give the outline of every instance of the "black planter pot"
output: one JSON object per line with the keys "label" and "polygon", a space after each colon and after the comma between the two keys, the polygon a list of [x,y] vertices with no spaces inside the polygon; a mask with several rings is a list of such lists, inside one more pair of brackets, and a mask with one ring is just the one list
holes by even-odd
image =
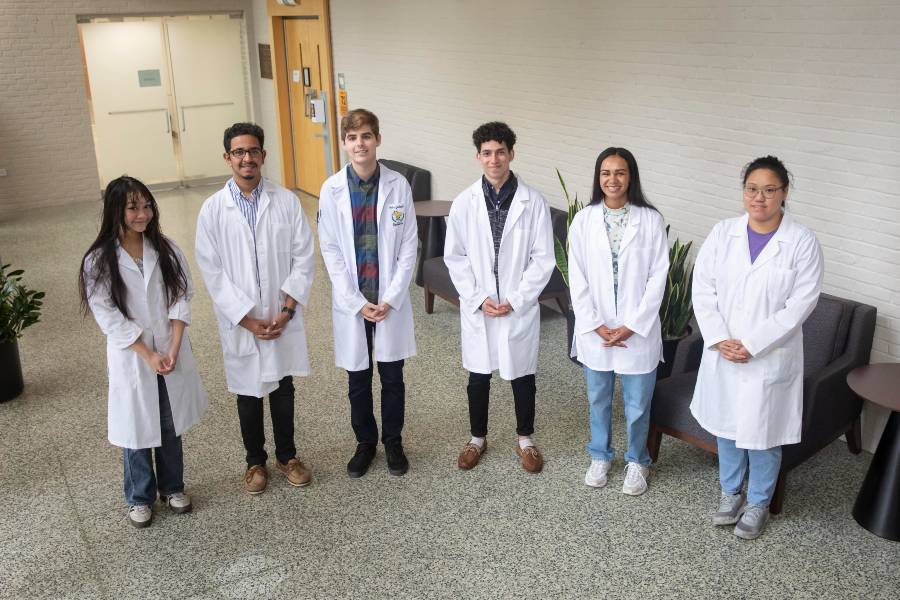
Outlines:
{"label": "black planter pot", "polygon": [[5,402],[16,398],[23,390],[24,384],[17,342],[14,341],[10,342],[0,342],[0,402]]}
{"label": "black planter pot", "polygon": [[670,339],[662,339],[664,362],[658,364],[656,376],[657,380],[663,379],[670,376],[672,371],[674,361],[679,343],[691,334],[692,330],[689,325],[684,334],[678,338]]}

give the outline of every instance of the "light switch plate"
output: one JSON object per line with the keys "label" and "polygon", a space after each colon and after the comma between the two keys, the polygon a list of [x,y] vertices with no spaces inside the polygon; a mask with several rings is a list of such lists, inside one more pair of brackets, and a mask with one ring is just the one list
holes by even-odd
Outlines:
{"label": "light switch plate", "polygon": [[7,176],[7,169],[5,168],[0,168],[0,177]]}

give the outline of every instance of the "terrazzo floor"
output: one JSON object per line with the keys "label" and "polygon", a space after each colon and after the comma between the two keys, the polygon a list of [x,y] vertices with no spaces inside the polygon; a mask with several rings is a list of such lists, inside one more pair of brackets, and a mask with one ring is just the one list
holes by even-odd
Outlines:
{"label": "terrazzo floor", "polygon": [[[25,213],[0,223],[0,257],[25,270],[29,286],[48,291],[43,319],[19,340],[27,386],[22,397],[0,406],[0,598],[194,599],[311,598],[898,598],[900,587],[900,544],[880,539],[859,527],[849,513],[871,455],[851,455],[839,441],[790,474],[784,511],[757,541],[745,542],[707,521],[717,499],[715,458],[680,442],[665,437],[649,493],[637,498],[621,495],[621,457],[614,465],[610,485],[600,490],[585,487],[587,412],[582,374],[565,357],[565,319],[549,307],[542,312],[536,441],[546,456],[546,469],[538,476],[519,469],[514,452],[514,420],[509,385],[495,378],[490,417],[490,447],[480,466],[470,472],[457,471],[454,460],[468,433],[457,309],[437,298],[433,315],[425,315],[421,288],[411,286],[419,355],[406,363],[407,417],[404,442],[412,467],[404,478],[388,475],[381,447],[371,472],[358,481],[346,477],[345,466],[355,446],[349,423],[345,373],[333,367],[329,285],[320,257],[306,319],[313,375],[297,379],[296,436],[300,456],[314,471],[309,488],[293,489],[275,472],[265,493],[252,498],[239,490],[243,454],[234,399],[225,389],[220,348],[210,302],[194,263],[194,320],[189,332],[212,406],[202,422],[185,436],[186,481],[196,507],[191,515],[173,515],[158,506],[152,527],[136,531],[125,521],[120,450],[106,442],[105,341],[92,319],[80,315],[75,285],[80,259],[96,231],[99,202]],[[197,209],[214,187],[158,192],[164,230],[192,257]],[[625,447],[620,403],[614,409],[616,445]],[[303,198],[304,208],[314,224],[315,199]]]}

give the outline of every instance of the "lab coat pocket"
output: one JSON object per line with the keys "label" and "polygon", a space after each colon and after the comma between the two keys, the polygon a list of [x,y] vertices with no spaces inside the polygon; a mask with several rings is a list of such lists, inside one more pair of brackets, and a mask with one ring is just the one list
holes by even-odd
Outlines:
{"label": "lab coat pocket", "polygon": [[246,356],[256,353],[256,346],[253,334],[242,326],[238,325],[231,329],[225,329],[220,327],[221,336],[223,344],[223,349],[226,356]]}
{"label": "lab coat pocket", "polygon": [[765,380],[770,383],[790,381],[797,371],[794,366],[794,362],[795,358],[784,347],[780,347],[774,349],[760,359],[765,361],[763,373]]}
{"label": "lab coat pocket", "polygon": [[792,291],[796,275],[796,270],[775,267],[771,267],[768,271],[767,284],[767,296],[772,303],[771,307],[773,311],[779,310],[784,307],[786,301]]}

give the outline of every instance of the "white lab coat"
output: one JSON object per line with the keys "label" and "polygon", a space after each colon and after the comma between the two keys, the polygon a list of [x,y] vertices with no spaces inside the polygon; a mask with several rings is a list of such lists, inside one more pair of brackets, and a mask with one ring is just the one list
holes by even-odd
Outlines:
{"label": "white lab coat", "polygon": [[[256,397],[262,397],[278,388],[279,380],[288,375],[303,376],[310,372],[303,316],[300,308],[285,327],[281,336],[274,340],[261,340],[237,323],[245,316],[273,321],[281,311],[286,293],[295,299],[300,307],[306,306],[312,285],[314,268],[313,237],[298,198],[291,192],[265,179],[257,210],[255,254],[253,236],[247,221],[235,202],[227,185],[205,201],[198,218],[196,234],[196,260],[213,303],[222,345],[227,386],[231,393]],[[257,263],[259,270],[259,284],[257,280]]]}
{"label": "white lab coat", "polygon": [[[510,205],[499,248],[499,291],[493,272],[495,254],[492,233],[480,178],[453,201],[449,216],[444,252],[444,260],[454,285],[459,293],[463,366],[467,371],[486,374],[498,370],[503,379],[510,380],[536,373],[539,341],[540,311],[538,300],[555,267],[552,225],[548,205],[540,193],[527,185],[519,178],[516,193]],[[504,317],[486,317],[480,308],[488,296],[497,302],[509,301],[513,310]]]}
{"label": "white lab coat", "polygon": [[[120,312],[111,299],[108,282],[92,280],[88,276],[97,257],[96,252],[89,256],[85,265],[89,305],[96,321],[107,338],[107,365],[109,384],[108,411],[108,439],[113,445],[133,449],[161,447],[161,434],[157,375],[129,346],[140,339],[152,350],[163,353],[169,349],[172,318],[190,325],[191,317],[189,302],[193,295],[193,288],[187,262],[179,249],[171,242],[188,280],[187,294],[168,308],[165,289],[156,251],[145,237],[143,251],[144,275],[130,255],[117,244],[118,267],[126,290],[125,303],[129,318]],[[181,435],[200,420],[208,406],[208,400],[198,373],[186,328],[173,373],[164,376],[176,434]]]}
{"label": "white lab coat", "polygon": [[[576,214],[569,231],[569,280],[572,305],[576,320],[572,353],[583,364],[594,371],[614,371],[620,374],[645,374],[655,369],[662,358],[661,327],[659,313],[666,285],[669,263],[665,226],[660,212],[644,207],[630,206],[627,225],[620,245],[619,266],[618,304],[615,297],[612,264],[612,255],[601,205],[589,205]],[[594,331],[603,324],[612,329],[623,325],[635,332],[625,343],[627,347],[604,348],[604,339]]]}
{"label": "white lab coat", "polygon": [[[777,231],[751,265],[747,231],[748,215],[722,221],[715,226],[701,248],[695,265],[693,285],[693,305],[705,346],[690,411],[702,427],[714,435],[736,441],[737,448],[764,449],[800,442],[803,392],[803,348],[802,325],[817,303],[823,277],[823,259],[817,239],[812,231],[796,222],[786,213]],[[712,346],[726,339],[739,339],[752,356],[746,364],[729,362]]]}
{"label": "white lab coat", "polygon": [[[402,175],[380,164],[376,215],[378,235],[379,284],[379,302],[386,302],[392,307],[385,319],[377,324],[373,344],[374,360],[380,362],[391,362],[406,359],[416,354],[412,309],[409,294],[409,285],[416,265],[417,245],[417,225],[410,186]],[[351,371],[359,371],[370,367],[363,318],[359,311],[368,302],[359,290],[350,195],[345,167],[323,183],[320,194],[318,231],[321,250],[332,284],[332,309],[335,362],[338,367]]]}

